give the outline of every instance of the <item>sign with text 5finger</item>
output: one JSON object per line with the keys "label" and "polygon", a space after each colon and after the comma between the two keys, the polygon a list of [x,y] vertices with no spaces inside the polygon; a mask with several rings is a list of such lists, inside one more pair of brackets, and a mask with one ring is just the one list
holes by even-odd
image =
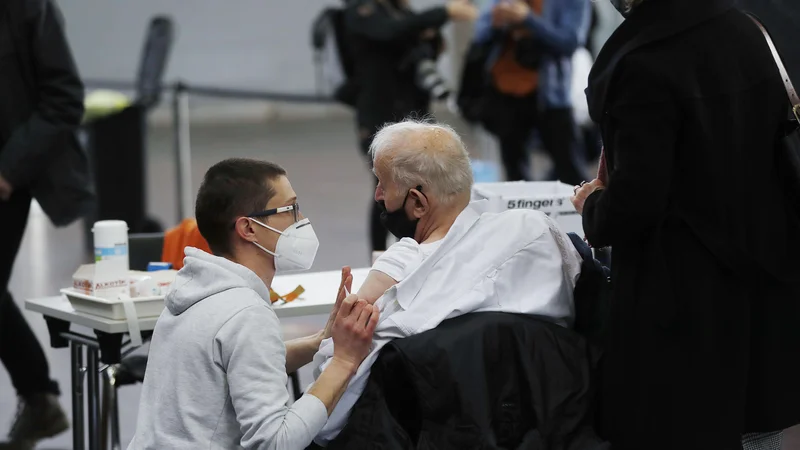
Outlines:
{"label": "sign with text 5finger", "polygon": [[583,237],[582,220],[569,199],[573,194],[573,186],[556,181],[547,181],[545,182],[512,182],[478,183],[473,186],[472,195],[472,200],[475,201],[484,199],[489,201],[491,211],[496,212],[512,209],[529,209],[542,211],[555,219],[563,231],[576,233]]}

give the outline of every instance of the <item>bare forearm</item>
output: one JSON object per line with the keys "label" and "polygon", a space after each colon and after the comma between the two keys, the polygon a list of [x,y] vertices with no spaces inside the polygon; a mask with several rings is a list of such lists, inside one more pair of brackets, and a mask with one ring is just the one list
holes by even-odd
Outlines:
{"label": "bare forearm", "polygon": [[322,336],[321,332],[317,334],[292,340],[285,342],[286,348],[286,369],[287,373],[291,373],[308,364],[312,361],[314,354],[318,351]]}
{"label": "bare forearm", "polygon": [[317,397],[326,406],[329,417],[346,389],[350,380],[356,372],[358,366],[346,363],[334,358],[331,362],[320,375],[312,387],[309,389],[308,394]]}
{"label": "bare forearm", "polygon": [[357,293],[359,299],[366,300],[368,303],[373,304],[384,294],[386,290],[397,283],[397,281],[382,272],[375,270],[369,271],[369,273],[364,283],[362,284]]}

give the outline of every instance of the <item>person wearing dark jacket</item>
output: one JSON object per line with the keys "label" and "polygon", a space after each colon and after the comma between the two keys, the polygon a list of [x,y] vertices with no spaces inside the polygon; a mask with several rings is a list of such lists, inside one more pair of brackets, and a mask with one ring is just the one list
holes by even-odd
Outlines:
{"label": "person wearing dark jacket", "polygon": [[75,132],[82,119],[84,91],[64,33],[60,11],[52,0],[6,0],[0,7],[0,110],[0,235],[0,358],[8,371],[20,400],[19,410],[10,434],[11,442],[17,448],[33,448],[37,440],[55,435],[68,429],[67,418],[58,403],[59,387],[50,379],[48,364],[41,347],[8,290],[9,277],[25,230],[32,198],[36,198],[55,225],[64,226],[89,211],[92,206],[87,159],[78,144]]}
{"label": "person wearing dark jacket", "polygon": [[[345,10],[345,23],[354,63],[354,77],[357,91],[355,103],[359,143],[362,152],[370,164],[369,147],[373,136],[383,125],[409,118],[421,119],[429,115],[430,93],[420,87],[415,78],[414,64],[409,61],[410,56],[423,45],[434,47],[437,52],[441,49],[441,38],[437,32],[448,20],[469,21],[477,18],[477,10],[466,0],[452,0],[444,6],[435,7],[421,12],[413,12],[405,0],[351,0]],[[372,251],[386,250],[387,231],[381,222],[379,207],[373,202],[370,217],[370,236]]]}
{"label": "person wearing dark jacket", "polygon": [[544,147],[553,160],[555,176],[564,183],[575,184],[585,178],[585,157],[579,147],[580,139],[574,117],[571,92],[572,82],[572,58],[575,51],[586,43],[591,17],[591,3],[587,0],[492,0],[476,24],[475,43],[491,46],[485,68],[489,81],[485,96],[481,121],[487,130],[496,136],[500,142],[502,160],[508,181],[531,180],[528,149],[533,129],[538,130]]}
{"label": "person wearing dark jacket", "polygon": [[[616,450],[713,450],[741,449],[744,434],[747,448],[777,448],[780,431],[800,423],[800,259],[800,217],[778,175],[778,139],[789,118],[788,96],[764,36],[749,17],[735,8],[732,0],[614,0],[627,19],[606,43],[591,73],[587,95],[592,118],[601,125],[608,173],[607,182],[596,180],[576,188],[575,207],[582,213],[585,235],[594,247],[613,246],[612,277],[614,288],[603,367],[602,412],[603,432]],[[752,440],[761,441],[760,447],[750,447]]]}

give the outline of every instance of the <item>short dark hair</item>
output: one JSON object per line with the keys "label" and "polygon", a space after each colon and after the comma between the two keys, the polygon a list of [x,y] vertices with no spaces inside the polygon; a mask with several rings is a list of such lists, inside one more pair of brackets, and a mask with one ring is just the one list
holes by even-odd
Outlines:
{"label": "short dark hair", "polygon": [[264,209],[275,193],[272,181],[286,175],[286,171],[278,165],[270,162],[238,158],[233,158],[217,163],[206,172],[196,199],[195,213],[199,231],[208,243],[211,250],[215,255],[230,255],[232,249],[231,240],[232,226],[238,218]]}

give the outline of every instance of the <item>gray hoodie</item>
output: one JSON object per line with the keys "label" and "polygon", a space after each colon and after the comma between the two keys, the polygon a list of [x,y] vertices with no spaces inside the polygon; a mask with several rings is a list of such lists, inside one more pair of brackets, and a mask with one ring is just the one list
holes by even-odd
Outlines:
{"label": "gray hoodie", "polygon": [[313,395],[305,395],[288,408],[287,375],[285,371],[285,350],[278,319],[271,307],[268,289],[255,273],[243,266],[192,248],[186,248],[185,267],[178,272],[174,285],[165,300],[166,308],[158,320],[154,331],[140,404],[136,433],[128,449],[279,449],[300,450],[308,446],[327,421],[326,406]]}

